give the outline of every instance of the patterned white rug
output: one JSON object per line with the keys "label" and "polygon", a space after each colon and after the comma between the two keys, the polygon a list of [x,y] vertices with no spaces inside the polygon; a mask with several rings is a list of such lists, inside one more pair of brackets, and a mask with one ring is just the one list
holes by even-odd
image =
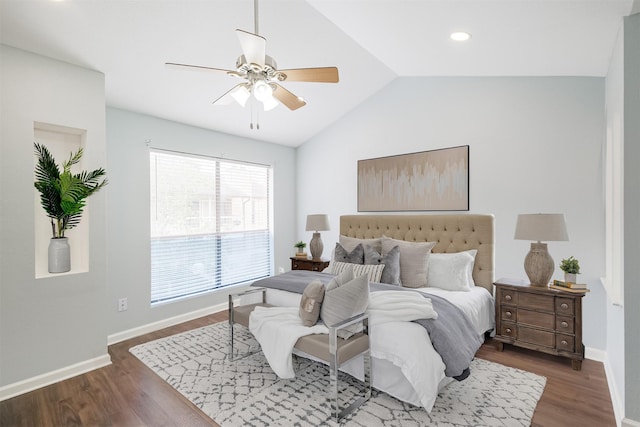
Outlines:
{"label": "patterned white rug", "polygon": [[[328,387],[328,371],[327,366],[294,356],[295,380],[281,380],[273,373],[261,352],[235,361],[228,360],[228,324],[219,323],[133,347],[130,351],[157,374],[223,427],[232,426],[332,426],[336,424],[328,418],[329,411],[325,391]],[[347,426],[516,426],[529,426],[535,408],[545,386],[547,378],[476,358],[472,363],[470,377],[461,382],[453,382],[441,392],[431,413],[374,390],[372,399],[342,423]],[[238,350],[243,351],[258,346],[246,328],[236,327]],[[345,374],[341,379],[342,395],[349,398],[360,389],[353,388],[360,384]]]}

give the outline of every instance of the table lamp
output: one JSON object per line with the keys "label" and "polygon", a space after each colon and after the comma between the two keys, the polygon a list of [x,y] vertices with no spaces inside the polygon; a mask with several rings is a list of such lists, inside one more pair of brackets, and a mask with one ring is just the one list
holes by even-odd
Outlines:
{"label": "table lamp", "polygon": [[330,230],[328,218],[328,215],[324,214],[311,214],[307,216],[306,231],[314,231],[313,236],[310,242],[309,246],[312,258],[313,259],[321,259],[323,251],[323,243],[321,239],[319,231],[326,231]]}
{"label": "table lamp", "polygon": [[554,262],[548,252],[546,243],[542,243],[542,241],[568,241],[568,237],[564,214],[522,214],[518,215],[514,239],[537,241],[536,243],[532,242],[529,253],[525,256],[524,267],[525,271],[530,281],[531,285],[547,287],[554,272]]}

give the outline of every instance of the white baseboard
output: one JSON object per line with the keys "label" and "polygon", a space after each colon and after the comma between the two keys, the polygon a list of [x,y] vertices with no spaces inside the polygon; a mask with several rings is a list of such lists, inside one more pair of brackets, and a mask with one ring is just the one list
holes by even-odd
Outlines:
{"label": "white baseboard", "polygon": [[622,421],[622,427],[640,427],[640,421],[635,421],[628,418],[624,418]]}
{"label": "white baseboard", "polygon": [[161,329],[202,317],[228,309],[228,303],[222,303],[213,306],[165,319],[138,327],[124,331],[109,335],[107,338],[107,344],[110,345],[124,341],[148,333],[154,332]]}
{"label": "white baseboard", "polygon": [[599,362],[604,363],[606,359],[606,352],[602,350],[589,347],[585,347],[585,358],[591,360]]}
{"label": "white baseboard", "polygon": [[111,359],[109,353],[101,356],[81,362],[53,371],[30,378],[8,385],[0,387],[0,401],[8,399],[55,383],[111,364]]}
{"label": "white baseboard", "polygon": [[609,359],[606,357],[603,363],[606,377],[608,385],[613,408],[617,426],[621,426],[621,421],[624,416],[624,402],[621,397],[618,391],[619,389],[616,383],[615,378]]}

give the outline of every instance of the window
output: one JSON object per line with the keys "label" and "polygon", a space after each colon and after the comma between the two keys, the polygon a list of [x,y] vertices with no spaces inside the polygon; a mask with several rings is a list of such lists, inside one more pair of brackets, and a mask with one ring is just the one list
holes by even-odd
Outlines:
{"label": "window", "polygon": [[152,150],[150,156],[151,270],[151,303],[155,304],[204,293],[219,288],[251,282],[272,274],[272,244],[270,194],[271,169],[267,166],[164,151]]}

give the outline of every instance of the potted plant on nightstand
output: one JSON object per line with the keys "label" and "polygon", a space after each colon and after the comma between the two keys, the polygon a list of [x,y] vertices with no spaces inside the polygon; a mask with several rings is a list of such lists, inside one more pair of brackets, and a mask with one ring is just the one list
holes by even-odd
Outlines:
{"label": "potted plant on nightstand", "polygon": [[307,258],[307,255],[305,251],[304,250],[306,246],[306,243],[302,241],[299,241],[293,246],[297,248],[296,257],[305,258]]}
{"label": "potted plant on nightstand", "polygon": [[34,186],[40,193],[41,205],[50,219],[53,237],[51,239],[48,252],[49,273],[61,273],[70,271],[70,250],[65,231],[77,226],[80,222],[87,198],[107,184],[107,179],[99,180],[107,173],[102,167],[93,171],[85,171],[75,174],[71,172],[71,167],[80,162],[84,150],[80,148],[75,154],[71,153],[69,159],[62,163],[62,172],[60,170],[48,149],[42,144],[34,143],[35,153],[37,157]]}
{"label": "potted plant on nightstand", "polygon": [[576,275],[580,273],[579,261],[572,256],[568,257],[570,258],[562,259],[559,267],[565,274],[565,282],[572,283],[577,283],[577,279]]}

